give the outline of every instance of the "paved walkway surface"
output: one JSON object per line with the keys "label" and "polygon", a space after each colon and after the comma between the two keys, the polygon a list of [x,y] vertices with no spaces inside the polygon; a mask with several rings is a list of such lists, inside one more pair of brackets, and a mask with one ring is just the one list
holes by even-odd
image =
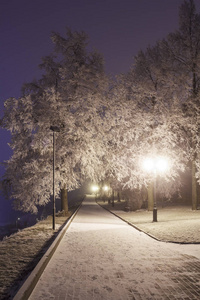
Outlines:
{"label": "paved walkway surface", "polygon": [[61,300],[67,299],[82,300],[103,299],[107,300],[146,299],[200,299],[200,261],[196,257],[184,254],[174,250],[165,243],[156,241],[145,234],[138,231],[118,218],[108,212],[96,204],[92,196],[88,196],[74,219],[49,263],[29,299],[34,300],[48,300],[52,299]]}

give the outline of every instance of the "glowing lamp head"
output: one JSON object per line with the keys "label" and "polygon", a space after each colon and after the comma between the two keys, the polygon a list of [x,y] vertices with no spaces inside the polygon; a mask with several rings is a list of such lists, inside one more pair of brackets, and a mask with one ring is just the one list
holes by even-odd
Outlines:
{"label": "glowing lamp head", "polygon": [[149,172],[153,170],[154,168],[154,160],[151,158],[146,158],[145,160],[144,158],[143,165],[143,169]]}
{"label": "glowing lamp head", "polygon": [[155,158],[146,158],[143,162],[143,169],[147,171],[148,172],[152,172],[152,171],[160,173],[167,171],[168,167],[168,160],[166,158],[162,157],[159,157]]}
{"label": "glowing lamp head", "polygon": [[162,157],[160,159],[159,157],[156,161],[156,168],[158,172],[165,172],[168,168],[168,163],[166,159]]}
{"label": "glowing lamp head", "polygon": [[104,186],[103,189],[104,191],[108,191],[108,186]]}
{"label": "glowing lamp head", "polygon": [[93,185],[91,189],[92,189],[92,192],[96,192],[100,189],[99,188],[97,185]]}

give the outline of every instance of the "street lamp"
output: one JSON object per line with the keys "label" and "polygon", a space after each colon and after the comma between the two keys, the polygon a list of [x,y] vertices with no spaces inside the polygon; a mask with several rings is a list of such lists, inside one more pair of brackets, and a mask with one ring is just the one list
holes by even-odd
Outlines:
{"label": "street lamp", "polygon": [[157,222],[157,206],[156,191],[156,187],[157,175],[164,172],[168,169],[168,160],[164,157],[147,157],[143,162],[143,169],[147,171],[148,172],[153,172],[154,182],[154,190],[153,188],[154,193],[153,197],[154,201],[153,214],[153,222]]}
{"label": "street lamp", "polygon": [[106,193],[108,190],[108,186],[105,185],[103,188],[103,189]]}
{"label": "street lamp", "polygon": [[60,128],[57,126],[50,126],[50,130],[54,131],[53,132],[53,212],[52,214],[53,218],[52,229],[55,230],[55,209],[56,211],[55,204],[55,132],[60,132]]}
{"label": "street lamp", "polygon": [[18,230],[20,218],[18,217],[16,221],[16,227]]}
{"label": "street lamp", "polygon": [[94,185],[93,184],[91,188],[92,190],[92,191],[95,195],[95,199],[97,197],[97,193],[99,190],[99,186],[95,184]]}
{"label": "street lamp", "polygon": [[94,193],[98,193],[97,192],[99,189],[100,188],[96,185],[92,185],[92,187],[91,188]]}
{"label": "street lamp", "polygon": [[104,193],[103,194],[103,198],[104,204],[106,200],[108,195],[109,187],[106,185],[104,185],[103,188],[102,188]]}

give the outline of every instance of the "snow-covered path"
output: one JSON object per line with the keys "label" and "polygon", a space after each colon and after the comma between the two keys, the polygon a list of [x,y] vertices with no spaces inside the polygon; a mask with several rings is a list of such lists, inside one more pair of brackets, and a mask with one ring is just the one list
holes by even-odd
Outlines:
{"label": "snow-covered path", "polygon": [[103,299],[107,300],[146,299],[200,299],[200,260],[194,257],[173,250],[164,243],[158,242],[128,225],[96,204],[92,196],[87,196],[81,208],[71,224],[52,258],[41,277],[32,294],[29,299],[34,300],[57,299],[55,300],[74,299],[80,300]]}

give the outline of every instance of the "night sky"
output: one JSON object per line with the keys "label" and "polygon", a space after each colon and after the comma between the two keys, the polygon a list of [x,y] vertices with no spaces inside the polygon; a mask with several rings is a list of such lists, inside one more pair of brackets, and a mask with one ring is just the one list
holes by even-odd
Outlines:
{"label": "night sky", "polygon": [[[170,32],[178,28],[178,16],[179,8],[183,1],[181,0],[0,0],[0,39],[1,43],[0,50],[0,118],[3,114],[3,102],[10,97],[20,97],[22,84],[31,81],[35,78],[39,78],[40,72],[38,67],[42,57],[48,55],[54,49],[50,37],[52,30],[65,36],[65,28],[69,27],[73,30],[84,31],[88,34],[90,47],[97,49],[105,57],[105,66],[107,72],[114,75],[120,73],[127,72],[133,63],[134,56],[141,49],[145,50],[148,45],[153,45],[158,39],[162,39]],[[0,152],[0,161],[8,159],[11,153],[10,148],[6,145],[9,141],[9,137],[8,133],[1,129],[0,134],[1,143]],[[200,0],[195,0],[197,11],[200,12]],[[2,174],[4,168],[1,168],[0,175]]]}

